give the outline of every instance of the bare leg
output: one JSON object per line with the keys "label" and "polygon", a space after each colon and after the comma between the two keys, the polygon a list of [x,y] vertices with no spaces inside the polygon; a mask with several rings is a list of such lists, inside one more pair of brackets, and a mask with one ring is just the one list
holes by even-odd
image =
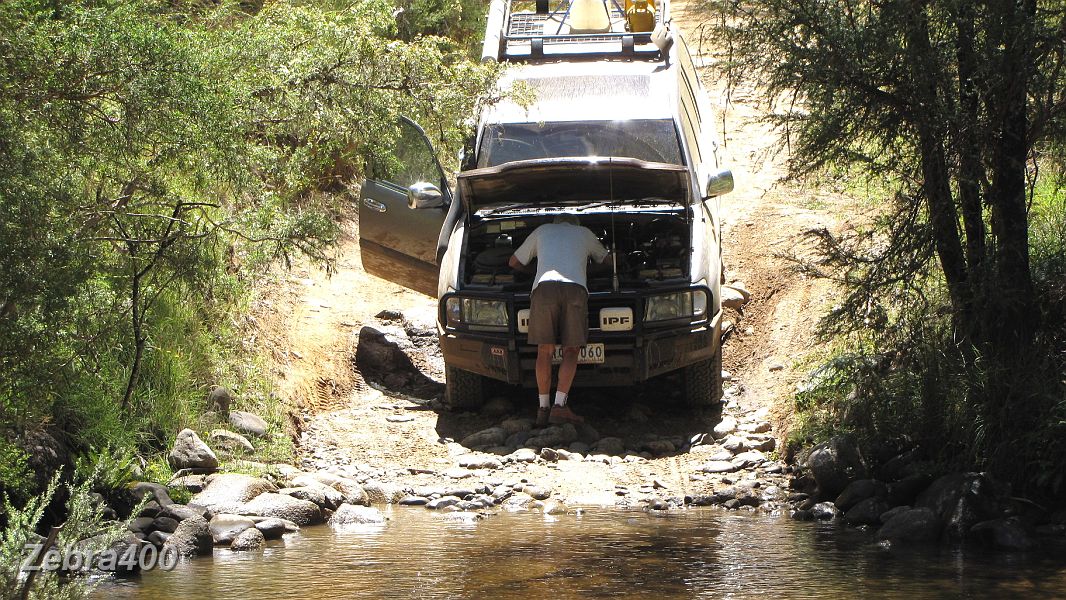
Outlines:
{"label": "bare leg", "polygon": [[564,347],[562,353],[562,362],[559,369],[559,374],[558,391],[568,394],[576,373],[577,362],[580,348],[576,347]]}
{"label": "bare leg", "polygon": [[536,375],[538,391],[539,394],[549,394],[551,387],[552,354],[554,353],[554,345],[550,344],[540,344],[538,347],[538,352],[536,364]]}

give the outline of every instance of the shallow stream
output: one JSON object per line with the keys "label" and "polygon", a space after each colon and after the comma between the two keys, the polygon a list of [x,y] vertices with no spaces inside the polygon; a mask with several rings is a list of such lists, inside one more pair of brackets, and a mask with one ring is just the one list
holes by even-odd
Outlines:
{"label": "shallow stream", "polygon": [[600,509],[553,517],[534,513],[503,513],[472,524],[445,522],[443,514],[418,508],[392,507],[387,524],[337,531],[325,526],[311,527],[268,546],[263,552],[237,553],[218,547],[213,557],[184,561],[172,572],[152,571],[128,582],[107,584],[96,594],[100,598],[158,599],[271,598],[579,598],[633,596],[667,598],[959,598],[1066,597],[1066,554],[1050,551],[1026,554],[983,553],[935,548],[890,551],[878,546],[872,535],[827,524],[799,523],[780,518],[703,509],[656,514]]}

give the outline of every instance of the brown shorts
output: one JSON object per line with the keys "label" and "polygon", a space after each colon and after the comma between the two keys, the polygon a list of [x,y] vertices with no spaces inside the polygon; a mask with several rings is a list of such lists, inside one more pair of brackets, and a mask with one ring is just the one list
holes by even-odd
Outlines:
{"label": "brown shorts", "polygon": [[532,294],[528,341],[532,344],[557,344],[567,347],[583,346],[587,342],[588,330],[588,294],[585,288],[579,284],[554,281],[547,281],[537,285]]}

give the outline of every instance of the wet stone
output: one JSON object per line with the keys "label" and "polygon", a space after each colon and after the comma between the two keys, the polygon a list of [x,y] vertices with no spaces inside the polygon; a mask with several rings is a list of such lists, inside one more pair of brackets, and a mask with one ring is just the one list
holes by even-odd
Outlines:
{"label": "wet stone", "polygon": [[446,496],[430,501],[425,504],[426,508],[434,510],[438,510],[447,507],[457,505],[461,500],[460,498],[453,496]]}
{"label": "wet stone", "polygon": [[836,518],[840,513],[839,509],[831,502],[821,502],[813,505],[810,510],[814,518],[818,520],[830,520]]}
{"label": "wet stone", "polygon": [[540,486],[525,486],[522,491],[537,500],[544,500],[551,496],[551,490],[539,487]]}
{"label": "wet stone", "polygon": [[399,500],[398,504],[404,506],[424,506],[429,502],[427,498],[420,496],[415,496],[406,496]]}

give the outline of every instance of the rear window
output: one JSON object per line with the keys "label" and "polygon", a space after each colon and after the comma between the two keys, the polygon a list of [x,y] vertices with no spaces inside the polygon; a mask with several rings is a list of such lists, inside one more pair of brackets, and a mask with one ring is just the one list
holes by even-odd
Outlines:
{"label": "rear window", "polygon": [[490,167],[514,161],[545,158],[597,156],[629,157],[645,161],[684,165],[677,132],[672,120],[628,120],[624,121],[586,121],[539,123],[512,123],[486,126],[477,167]]}

